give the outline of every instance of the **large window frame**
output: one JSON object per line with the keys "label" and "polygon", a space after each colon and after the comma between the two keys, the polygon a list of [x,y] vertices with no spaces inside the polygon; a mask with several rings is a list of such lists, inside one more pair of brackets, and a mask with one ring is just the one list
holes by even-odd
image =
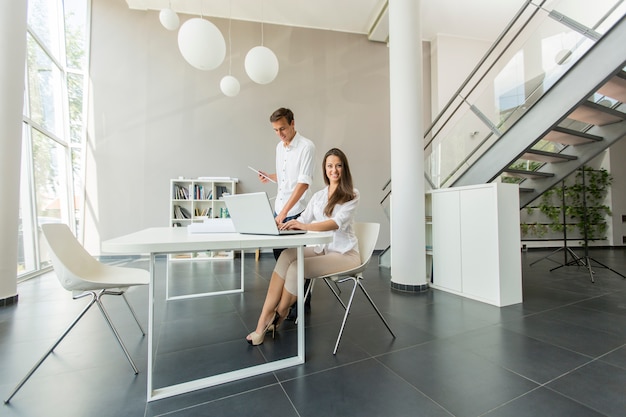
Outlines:
{"label": "large window frame", "polygon": [[51,266],[46,244],[41,233],[41,225],[50,222],[61,222],[70,225],[75,234],[79,235],[83,219],[85,142],[86,138],[86,113],[91,0],[30,0],[28,6],[27,45],[23,121],[17,274],[18,282],[38,275],[49,270]]}

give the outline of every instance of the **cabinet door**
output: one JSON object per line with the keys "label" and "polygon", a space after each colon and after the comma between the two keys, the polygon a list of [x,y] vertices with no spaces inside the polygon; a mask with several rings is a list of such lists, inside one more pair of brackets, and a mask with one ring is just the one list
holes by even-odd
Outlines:
{"label": "cabinet door", "polygon": [[468,295],[492,302],[499,300],[499,263],[498,215],[496,196],[494,187],[483,187],[461,191],[461,225],[463,292]]}
{"label": "cabinet door", "polygon": [[433,284],[437,286],[459,292],[462,292],[461,252],[460,215],[459,194],[456,192],[437,192],[432,194],[432,220],[433,268]]}

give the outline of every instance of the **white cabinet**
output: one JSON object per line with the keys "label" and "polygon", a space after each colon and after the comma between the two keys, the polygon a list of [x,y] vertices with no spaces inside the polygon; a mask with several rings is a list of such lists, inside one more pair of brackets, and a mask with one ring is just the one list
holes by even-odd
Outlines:
{"label": "white cabinet", "polygon": [[[169,225],[173,227],[186,227],[195,222],[202,222],[217,218],[225,218],[229,217],[223,197],[224,194],[236,194],[237,179],[228,177],[202,177],[197,179],[186,179],[182,178],[170,180],[170,198]],[[177,255],[176,258],[194,258],[198,259],[233,258],[233,251],[217,253],[213,252],[186,254]]]}
{"label": "white cabinet", "polygon": [[433,267],[432,287],[498,306],[505,306],[522,302],[521,262],[519,220],[519,194],[518,185],[512,184],[495,183],[438,190],[431,191]]}

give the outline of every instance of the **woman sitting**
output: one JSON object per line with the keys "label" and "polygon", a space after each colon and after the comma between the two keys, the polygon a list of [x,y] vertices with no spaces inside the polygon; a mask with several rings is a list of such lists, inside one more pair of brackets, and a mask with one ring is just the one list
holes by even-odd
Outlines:
{"label": "woman sitting", "polygon": [[[326,187],[314,194],[301,216],[280,225],[281,229],[296,229],[312,231],[333,231],[333,240],[330,244],[304,248],[304,278],[311,278],[328,275],[354,268],[360,265],[360,258],[357,239],[353,229],[354,217],[359,200],[359,192],[353,186],[347,158],[341,150],[334,148],[328,151],[323,160],[322,170]],[[273,271],[266,297],[255,331],[249,334],[246,339],[251,345],[258,345],[262,343],[267,332],[276,330],[288,314],[290,306],[297,300],[297,253],[295,247],[282,251]]]}

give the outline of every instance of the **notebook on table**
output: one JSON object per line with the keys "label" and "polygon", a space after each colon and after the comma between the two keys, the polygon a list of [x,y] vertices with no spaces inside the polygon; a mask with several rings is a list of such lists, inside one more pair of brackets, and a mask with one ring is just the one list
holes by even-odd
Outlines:
{"label": "notebook on table", "polygon": [[233,222],[236,232],[243,234],[284,235],[302,234],[308,232],[304,230],[279,230],[275,221],[272,208],[268,197],[265,192],[256,192],[254,193],[249,193],[229,195],[223,197],[230,216]]}

